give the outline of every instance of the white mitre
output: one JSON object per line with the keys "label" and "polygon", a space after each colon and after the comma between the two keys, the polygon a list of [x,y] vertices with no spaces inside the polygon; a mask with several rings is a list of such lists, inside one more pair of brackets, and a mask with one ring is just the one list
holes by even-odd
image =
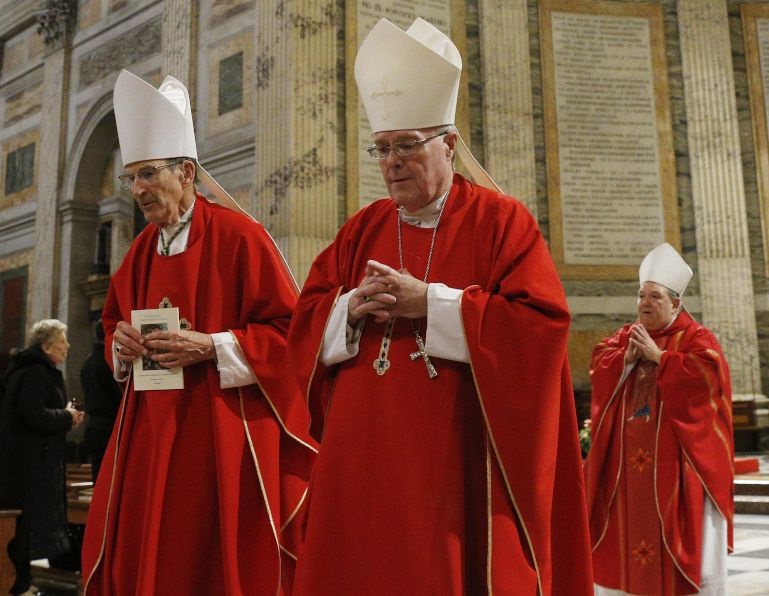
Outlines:
{"label": "white mitre", "polygon": [[116,81],[113,97],[113,104],[123,166],[140,161],[186,157],[194,159],[197,164],[197,174],[201,181],[214,195],[218,202],[231,209],[244,212],[232,198],[197,161],[198,155],[196,145],[191,106],[188,91],[182,82],[168,75],[158,89],[128,71],[122,69]]}
{"label": "white mitre", "polygon": [[693,271],[676,250],[668,242],[659,245],[647,254],[639,268],[639,283],[650,282],[658,283],[675,292],[681,297],[693,275]]}
{"label": "white mitre", "polygon": [[[454,125],[462,64],[461,55],[455,45],[445,34],[422,18],[417,18],[405,32],[383,17],[371,30],[363,41],[357,53],[354,70],[356,81],[373,133],[396,130],[410,130],[430,128],[446,125]],[[500,190],[472,155],[460,136],[456,152],[475,181],[495,190]]]}

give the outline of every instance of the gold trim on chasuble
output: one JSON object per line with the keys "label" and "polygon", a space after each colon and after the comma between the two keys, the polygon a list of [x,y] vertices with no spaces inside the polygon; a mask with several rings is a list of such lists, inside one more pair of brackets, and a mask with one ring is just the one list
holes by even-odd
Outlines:
{"label": "gold trim on chasuble", "polygon": [[130,366],[125,382],[118,420],[117,437],[116,437],[110,484],[107,505],[105,512],[104,523],[99,554],[83,586],[83,596],[87,596],[88,588],[97,568],[101,565],[104,554],[111,510],[116,469],[122,436],[124,418],[128,400],[127,397],[133,373],[133,367]]}
{"label": "gold trim on chasuble", "polygon": [[[323,346],[325,335],[331,315],[340,297],[342,289],[341,285],[337,290],[335,298],[330,309],[325,322],[322,336],[316,352],[312,371],[308,380],[307,387],[305,391],[305,403],[309,406],[310,397],[309,394],[315,374],[317,370],[318,361],[319,361]],[[327,416],[331,405],[331,398],[328,403],[326,411],[324,412],[324,416]]]}
{"label": "gold trim on chasuble", "polygon": [[[506,471],[501,461],[481,395],[476,376],[475,369],[472,362],[472,353],[468,348],[469,363],[479,404],[486,426],[488,441],[492,446],[497,464],[504,482],[508,495],[525,537],[535,570],[537,577],[537,591],[539,596],[543,596],[541,575],[539,566],[529,533],[514,496],[507,475]],[[462,315],[462,300],[464,296],[464,291],[460,298],[460,306],[459,311],[463,332],[465,327]],[[491,580],[491,551],[486,557],[489,562],[489,583]],[[491,525],[489,522],[487,531],[488,533],[488,543],[491,544]],[[492,586],[489,584],[489,596],[492,596]],[[490,509],[491,504],[487,505]]]}
{"label": "gold trim on chasuble", "polygon": [[[252,374],[256,380],[254,384],[258,387],[262,395],[275,416],[284,432],[291,438],[300,444],[306,447],[317,454],[319,452],[315,448],[293,434],[289,430],[279,414],[268,394],[264,389],[257,374],[251,369]],[[237,337],[229,330],[228,330],[234,341],[238,346],[245,356],[245,352],[239,342]]]}
{"label": "gold trim on chasuble", "polygon": [[487,502],[487,562],[486,566],[487,588],[488,596],[492,596],[493,592],[492,571],[492,544],[493,540],[492,513],[492,493],[491,470],[491,461],[490,444],[487,437],[485,443],[486,482]]}
{"label": "gold trim on chasuble", "polygon": [[600,429],[611,405],[624,385],[620,416],[621,425],[620,430],[619,463],[617,474],[614,480],[614,488],[613,488],[602,530],[600,535],[596,541],[595,545],[591,547],[591,552],[594,552],[602,542],[608,529],[611,508],[615,502],[624,466],[624,450],[625,428],[627,409],[627,397],[628,387],[626,382],[635,366],[635,362],[632,368],[625,374],[624,370],[613,392],[606,405],[593,435],[594,439]]}
{"label": "gold trim on chasuble", "polygon": [[244,410],[243,397],[241,388],[238,388],[239,404],[240,408],[241,418],[257,476],[259,481],[260,488],[265,505],[275,541],[278,553],[278,563],[279,575],[275,595],[280,596],[282,581],[282,564],[280,555],[281,547],[270,505],[265,488],[261,472],[246,419]]}
{"label": "gold trim on chasuble", "polygon": [[[655,437],[655,454],[654,477],[654,492],[655,506],[657,510],[660,527],[660,531],[665,549],[676,567],[686,581],[690,583],[695,589],[699,590],[699,586],[683,571],[671,547],[668,542],[664,526],[661,506],[659,502],[657,484],[657,472],[658,468],[657,464],[659,456],[659,438],[664,402],[660,400],[657,416],[657,425]],[[677,489],[671,497],[671,501],[665,505],[667,511],[673,506],[673,499],[678,495],[679,491]],[[685,457],[689,459],[682,447]]]}

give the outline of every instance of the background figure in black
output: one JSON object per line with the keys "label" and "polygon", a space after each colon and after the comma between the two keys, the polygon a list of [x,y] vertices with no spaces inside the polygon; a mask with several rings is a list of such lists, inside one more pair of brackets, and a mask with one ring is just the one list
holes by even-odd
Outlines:
{"label": "background figure in black", "polygon": [[0,413],[0,505],[21,509],[22,513],[17,520],[16,532],[8,547],[8,554],[16,569],[16,581],[11,590],[12,594],[30,595],[36,593],[31,587],[30,560],[54,557],[69,550],[66,510],[65,438],[68,431],[82,422],[84,414],[78,411],[68,402],[62,373],[55,367],[65,361],[69,346],[66,336],[66,325],[54,318],[37,322],[31,327],[27,348],[12,357],[4,379],[5,390]]}
{"label": "background figure in black", "polygon": [[100,319],[95,326],[96,338],[92,353],[85,361],[81,369],[80,378],[84,399],[85,410],[87,417],[85,424],[84,443],[91,460],[93,481],[96,481],[101,462],[114,425],[122,395],[120,387],[113,377],[112,372],[104,357],[104,332]]}

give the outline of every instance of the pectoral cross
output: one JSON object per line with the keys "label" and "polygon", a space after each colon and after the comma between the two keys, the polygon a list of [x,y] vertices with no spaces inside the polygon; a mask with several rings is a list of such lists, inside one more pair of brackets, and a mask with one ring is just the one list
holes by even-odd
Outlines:
{"label": "pectoral cross", "polygon": [[380,357],[373,362],[373,366],[377,374],[380,376],[384,375],[387,370],[389,369],[390,365],[390,361],[385,357]]}
{"label": "pectoral cross", "polygon": [[419,350],[410,354],[412,362],[421,356],[425,363],[429,378],[435,378],[438,374],[428,355],[423,341],[421,336],[415,328],[415,339],[418,346]]}

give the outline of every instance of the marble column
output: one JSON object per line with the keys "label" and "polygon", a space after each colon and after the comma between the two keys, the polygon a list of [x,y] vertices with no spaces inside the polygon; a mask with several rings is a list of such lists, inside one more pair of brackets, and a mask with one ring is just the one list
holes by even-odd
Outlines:
{"label": "marble column", "polygon": [[342,16],[335,0],[265,0],[256,3],[255,114],[255,215],[267,228],[285,255],[299,284],[303,282],[315,257],[335,236],[344,199],[340,177],[340,131],[344,126],[342,83],[337,77],[344,47],[340,37]]}
{"label": "marble column", "polygon": [[693,201],[695,214],[698,274],[702,304],[703,323],[717,334],[730,366],[735,400],[767,402],[761,393],[758,347],[746,212],[732,62],[726,2],[722,0],[678,0],[678,10]]}
{"label": "marble column", "polygon": [[31,322],[44,318],[64,316],[57,311],[58,275],[56,268],[59,255],[57,212],[64,165],[67,124],[71,51],[67,34],[46,46],[46,54],[43,63],[43,95],[40,131],[40,145],[37,154],[39,158],[37,189],[37,206],[35,222],[35,246],[33,266],[34,276],[30,278],[31,288],[29,294],[31,298],[30,313]]}
{"label": "marble column", "polygon": [[61,199],[58,206],[62,252],[59,259],[60,293],[58,308],[60,315],[72,331],[68,336],[70,344],[68,359],[65,365],[65,380],[72,394],[79,395],[79,366],[91,352],[94,338],[81,330],[90,329],[88,296],[82,291],[81,284],[85,277],[84,273],[93,261],[95,239],[94,234],[97,206],[92,203],[81,202],[71,199]]}
{"label": "marble column", "polygon": [[194,92],[195,88],[195,47],[197,27],[197,8],[198,2],[194,0],[166,0],[163,4],[161,73],[163,77],[170,75],[180,80],[187,86],[194,110],[195,106]]}
{"label": "marble column", "polygon": [[532,95],[527,0],[479,0],[479,19],[482,75],[483,85],[484,151],[487,170],[504,191],[522,201],[536,215],[536,182]]}

